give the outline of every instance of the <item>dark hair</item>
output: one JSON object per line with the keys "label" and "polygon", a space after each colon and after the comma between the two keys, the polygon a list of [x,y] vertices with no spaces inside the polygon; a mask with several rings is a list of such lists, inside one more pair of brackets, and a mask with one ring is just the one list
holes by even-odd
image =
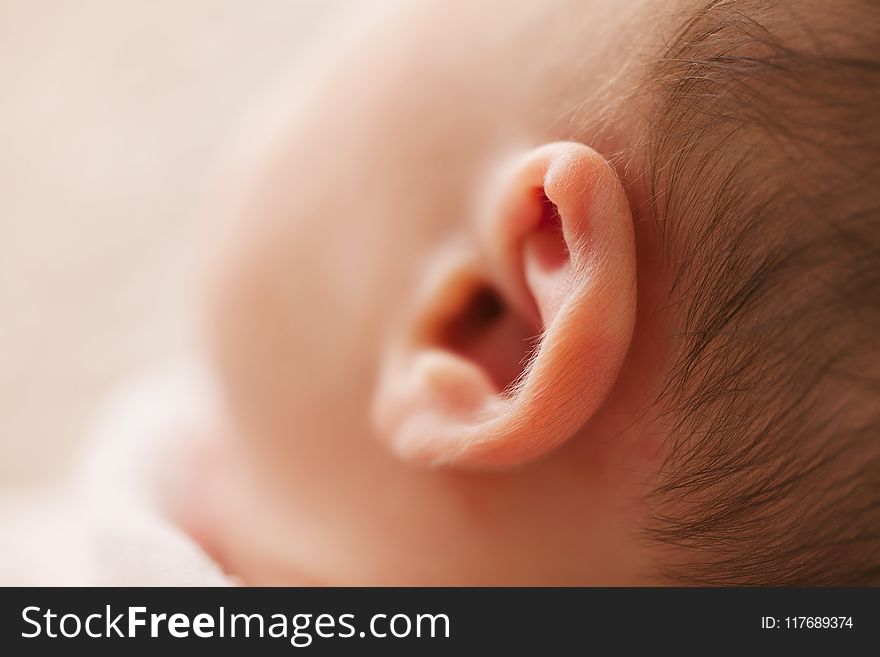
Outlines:
{"label": "dark hair", "polygon": [[863,0],[843,3],[786,3],[745,0],[717,0],[700,7],[673,38],[650,76],[652,90],[662,101],[652,114],[649,162],[655,214],[677,273],[671,299],[682,311],[680,346],[659,400],[672,437],[657,487],[649,496],[649,539],[676,548],[661,568],[664,581],[706,585],[747,584],[880,584],[880,4]]}

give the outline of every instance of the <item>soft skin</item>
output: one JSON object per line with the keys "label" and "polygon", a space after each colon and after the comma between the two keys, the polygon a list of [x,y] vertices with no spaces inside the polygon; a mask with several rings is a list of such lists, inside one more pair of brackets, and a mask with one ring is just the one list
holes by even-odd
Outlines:
{"label": "soft skin", "polygon": [[413,584],[632,584],[653,582],[658,555],[642,541],[644,499],[664,437],[649,406],[662,378],[668,318],[659,308],[669,281],[654,224],[639,215],[645,198],[634,167],[609,164],[639,131],[637,113],[599,133],[599,121],[638,84],[640,54],[662,40],[664,26],[654,18],[679,11],[659,2],[409,3],[383,10],[336,40],[283,113],[282,125],[223,201],[229,225],[212,259],[209,333],[228,401],[229,425],[208,466],[198,466],[185,522],[228,571],[248,583]]}

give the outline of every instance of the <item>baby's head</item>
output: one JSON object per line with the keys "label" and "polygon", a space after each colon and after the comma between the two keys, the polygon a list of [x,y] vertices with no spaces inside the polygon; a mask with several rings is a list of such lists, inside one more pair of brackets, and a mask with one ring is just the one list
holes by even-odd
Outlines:
{"label": "baby's head", "polygon": [[235,220],[215,279],[214,338],[233,417],[281,519],[273,547],[279,578],[302,570],[318,581],[353,583],[815,583],[880,583],[880,348],[880,7],[862,0],[833,5],[745,0],[560,2],[420,3],[375,13],[314,70],[234,205]]}

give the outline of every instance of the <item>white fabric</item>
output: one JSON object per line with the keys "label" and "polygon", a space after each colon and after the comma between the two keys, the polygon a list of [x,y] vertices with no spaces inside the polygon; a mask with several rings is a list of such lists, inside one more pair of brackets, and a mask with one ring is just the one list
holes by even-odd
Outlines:
{"label": "white fabric", "polygon": [[82,457],[68,479],[52,489],[22,493],[0,502],[0,585],[208,585],[227,585],[231,582],[197,544],[163,515],[161,499],[174,480],[184,440],[189,440],[193,429],[212,409],[210,378],[196,367],[182,367],[143,378],[113,397],[85,443]]}

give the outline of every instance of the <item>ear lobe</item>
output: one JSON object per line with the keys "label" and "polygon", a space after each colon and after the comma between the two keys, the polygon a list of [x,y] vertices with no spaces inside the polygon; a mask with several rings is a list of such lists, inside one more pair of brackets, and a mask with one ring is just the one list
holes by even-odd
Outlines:
{"label": "ear lobe", "polygon": [[497,197],[481,220],[480,241],[459,252],[459,259],[438,268],[401,339],[386,353],[373,410],[377,432],[399,456],[426,463],[486,467],[514,465],[536,458],[574,436],[596,413],[613,386],[628,350],[635,322],[636,280],[634,231],[626,194],[613,169],[599,154],[584,145],[566,142],[543,145],[510,163],[501,180]]}

